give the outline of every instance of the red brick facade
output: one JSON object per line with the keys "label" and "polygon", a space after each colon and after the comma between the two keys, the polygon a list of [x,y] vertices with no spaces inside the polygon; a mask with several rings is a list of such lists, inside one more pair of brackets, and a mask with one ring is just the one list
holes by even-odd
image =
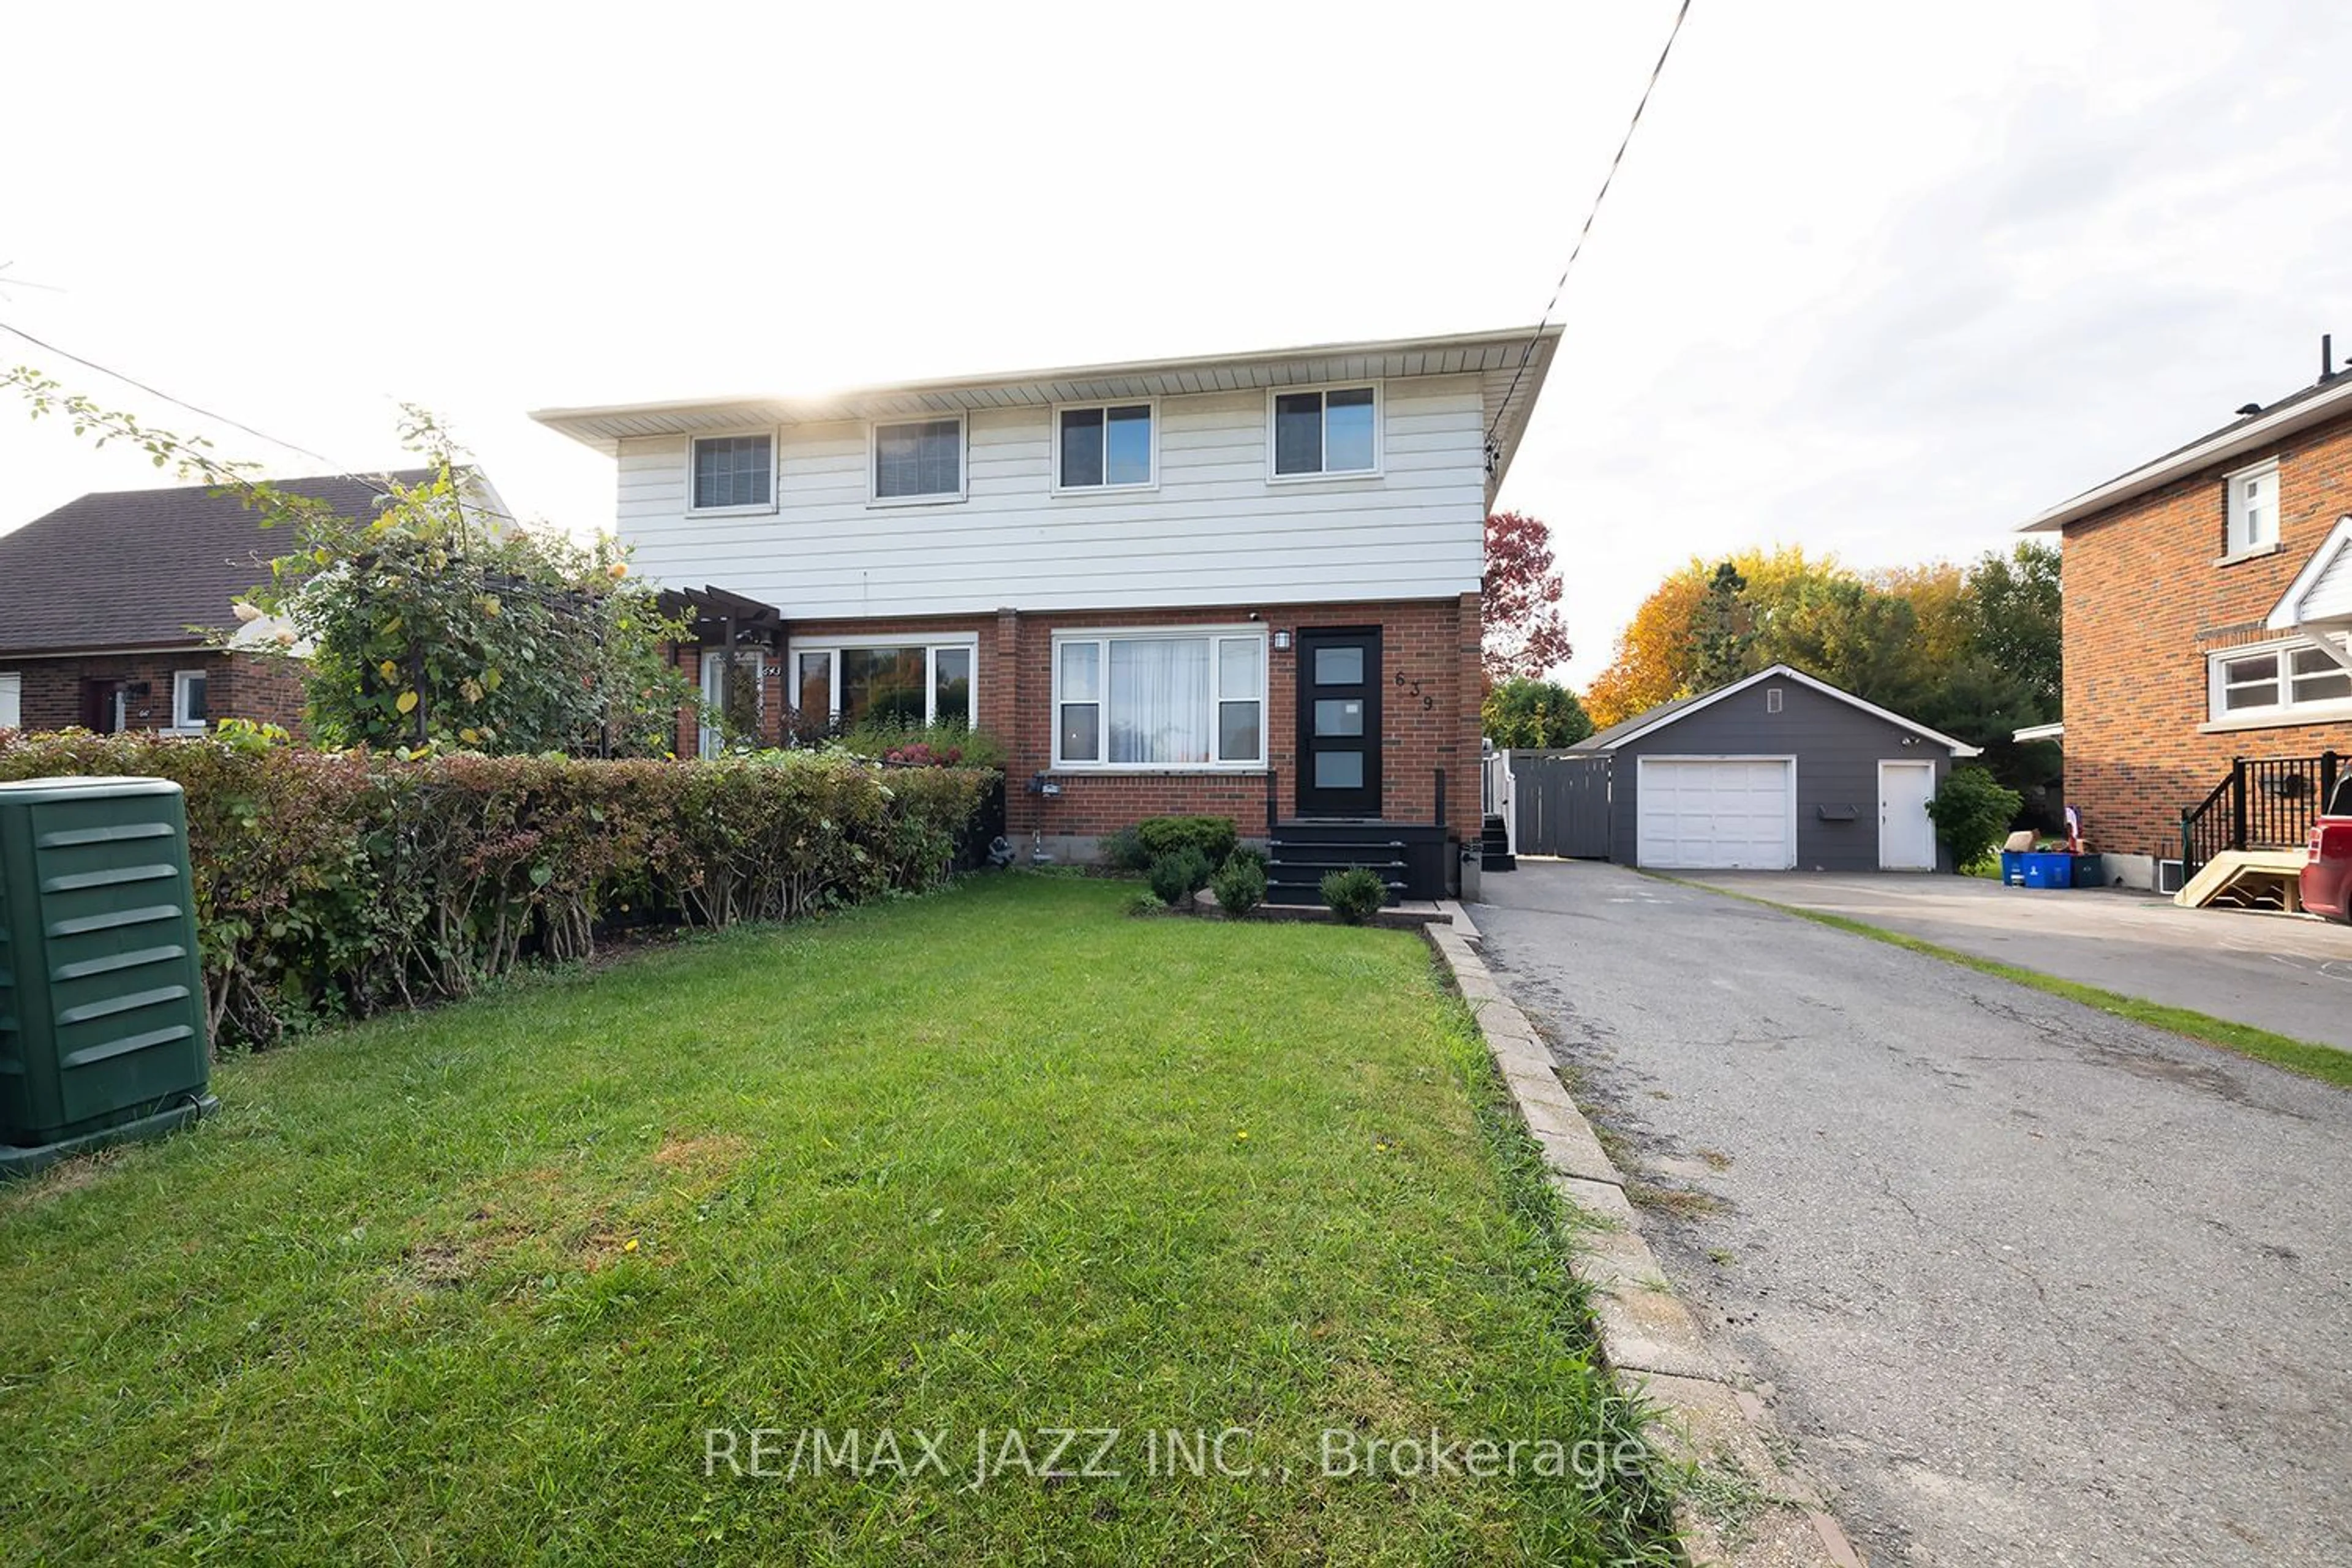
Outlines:
{"label": "red brick facade", "polygon": [[[793,623],[788,632],[793,641],[891,635],[976,635],[975,687],[980,726],[1007,745],[1008,830],[1015,839],[1087,840],[1156,814],[1197,813],[1233,816],[1247,837],[1265,832],[1269,773],[1279,819],[1297,816],[1297,664],[1293,648],[1270,647],[1265,724],[1267,766],[1245,771],[1109,773],[1053,766],[1052,641],[1055,632],[1103,627],[1169,628],[1261,623],[1277,635],[1311,627],[1379,627],[1382,635],[1382,816],[1386,821],[1438,822],[1438,772],[1444,772],[1444,822],[1455,837],[1475,837],[1478,826],[1481,618],[1478,595],[1429,601],[1090,612],[998,612],[994,616]],[[763,721],[773,739],[788,700],[782,660],[772,663],[763,695]],[[694,755],[696,738],[691,721],[681,718],[678,752]],[[1031,794],[1028,784],[1039,773],[1051,777],[1058,795]],[[698,649],[683,648],[677,655],[683,668],[698,669]]]}
{"label": "red brick facade", "polygon": [[[2179,816],[2221,781],[2234,759],[2352,752],[2352,720],[2217,730],[2210,721],[2209,654],[2273,638],[2263,621],[2339,518],[2352,511],[2352,416],[2299,433],[2272,453],[2249,453],[2063,530],[2064,768],[2067,801],[2082,810],[2093,850],[2168,858],[2179,857]],[[2268,457],[2279,458],[2280,549],[2225,564],[2226,499],[2223,476]]]}
{"label": "red brick facade", "polygon": [[21,719],[26,731],[52,731],[89,724],[97,717],[99,728],[111,728],[111,693],[92,694],[91,687],[122,683],[124,728],[139,731],[172,728],[174,672],[200,669],[206,673],[206,710],[211,721],[235,718],[276,724],[300,734],[305,700],[299,677],[272,658],[211,651],[168,651],[17,658],[0,657],[0,672],[21,676]]}

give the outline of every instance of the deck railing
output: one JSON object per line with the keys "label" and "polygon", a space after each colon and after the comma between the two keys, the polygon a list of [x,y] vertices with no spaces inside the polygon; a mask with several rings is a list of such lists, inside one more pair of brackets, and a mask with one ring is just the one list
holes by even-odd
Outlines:
{"label": "deck railing", "polygon": [[2183,881],[2222,852],[2230,850],[2301,848],[2315,820],[2340,775],[2343,759],[2332,750],[2315,757],[2235,759],[2230,773],[2200,804],[2181,813]]}

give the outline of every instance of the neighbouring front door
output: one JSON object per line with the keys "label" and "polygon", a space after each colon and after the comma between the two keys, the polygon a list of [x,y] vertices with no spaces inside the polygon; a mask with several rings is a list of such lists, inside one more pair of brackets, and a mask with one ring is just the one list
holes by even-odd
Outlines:
{"label": "neighbouring front door", "polygon": [[1936,792],[1935,763],[1882,761],[1878,765],[1880,790],[1880,867],[1889,870],[1934,870],[1937,862],[1935,825],[1927,814],[1927,804]]}
{"label": "neighbouring front door", "polygon": [[1381,634],[1377,628],[1336,629],[1321,628],[1297,632],[1298,813],[1303,816],[1379,818],[1381,812]]}

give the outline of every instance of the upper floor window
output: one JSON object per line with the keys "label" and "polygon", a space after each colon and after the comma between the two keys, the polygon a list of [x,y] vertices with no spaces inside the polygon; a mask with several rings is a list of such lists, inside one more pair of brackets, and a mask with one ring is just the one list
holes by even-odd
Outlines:
{"label": "upper floor window", "polygon": [[772,508],[775,503],[774,466],[774,437],[769,434],[696,437],[691,443],[691,510],[698,511]]}
{"label": "upper floor window", "polygon": [[964,424],[961,415],[933,419],[874,425],[872,437],[873,495],[876,500],[962,499],[963,488]]}
{"label": "upper floor window", "polygon": [[1150,487],[1155,479],[1156,421],[1154,405],[1150,403],[1058,408],[1055,418],[1056,486],[1067,489]]}
{"label": "upper floor window", "polygon": [[2278,495],[2278,465],[2275,459],[2228,475],[2227,554],[2235,555],[2274,547],[2279,542]]}
{"label": "upper floor window", "polygon": [[207,691],[208,679],[205,669],[175,671],[173,680],[173,729],[200,731],[206,728],[208,721]]}
{"label": "upper floor window", "polygon": [[2305,642],[2215,655],[2212,660],[2210,716],[2214,720],[2284,715],[2326,705],[2327,712],[2315,714],[2313,721],[2339,714],[2352,700],[2352,674],[2324,650]]}
{"label": "upper floor window", "polygon": [[1374,385],[1302,392],[1276,392],[1272,397],[1273,473],[1276,479],[1372,474],[1379,470],[1378,389]]}

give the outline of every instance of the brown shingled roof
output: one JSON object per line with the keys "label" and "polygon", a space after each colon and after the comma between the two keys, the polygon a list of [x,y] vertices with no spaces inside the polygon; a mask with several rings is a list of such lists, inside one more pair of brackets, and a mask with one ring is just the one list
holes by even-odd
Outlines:
{"label": "brown shingled roof", "polygon": [[[0,537],[0,655],[62,652],[91,648],[194,647],[203,640],[186,627],[232,626],[231,600],[268,578],[268,562],[293,546],[286,529],[265,530],[238,493],[206,486],[90,493]],[[357,478],[329,476],[272,482],[278,489],[321,500],[354,520],[373,517],[379,492]],[[432,470],[418,468],[382,475],[414,485],[429,479]]]}

